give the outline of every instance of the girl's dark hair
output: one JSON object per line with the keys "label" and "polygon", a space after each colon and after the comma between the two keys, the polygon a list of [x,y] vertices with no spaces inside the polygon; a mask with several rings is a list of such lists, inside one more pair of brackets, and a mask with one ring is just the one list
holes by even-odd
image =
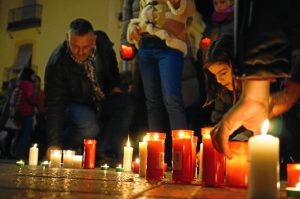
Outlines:
{"label": "girl's dark hair", "polygon": [[208,49],[207,54],[205,58],[205,68],[208,68],[212,63],[219,62],[227,63],[229,64],[233,62],[234,56],[234,40],[232,35],[222,35],[217,39],[212,42]]}
{"label": "girl's dark hair", "polygon": [[19,78],[20,80],[24,80],[33,81],[32,79],[32,75],[35,73],[31,68],[25,67],[24,67],[20,73]]}
{"label": "girl's dark hair", "polygon": [[219,95],[223,95],[224,92],[227,92],[227,89],[220,85],[216,80],[215,75],[211,74],[209,70],[208,69],[211,65],[217,62],[219,62],[226,63],[230,65],[233,61],[234,57],[233,58],[234,50],[234,43],[233,36],[231,35],[223,35],[218,38],[211,43],[208,50],[204,56],[204,67],[205,71],[206,87],[207,97],[206,104],[209,104],[214,101],[215,98]]}

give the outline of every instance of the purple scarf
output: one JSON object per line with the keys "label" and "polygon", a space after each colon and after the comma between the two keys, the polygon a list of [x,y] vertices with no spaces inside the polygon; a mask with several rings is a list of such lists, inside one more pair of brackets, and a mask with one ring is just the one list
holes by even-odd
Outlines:
{"label": "purple scarf", "polygon": [[234,7],[232,6],[231,6],[228,8],[223,12],[216,12],[215,10],[212,16],[212,20],[215,22],[222,22],[229,18],[233,16],[234,11]]}

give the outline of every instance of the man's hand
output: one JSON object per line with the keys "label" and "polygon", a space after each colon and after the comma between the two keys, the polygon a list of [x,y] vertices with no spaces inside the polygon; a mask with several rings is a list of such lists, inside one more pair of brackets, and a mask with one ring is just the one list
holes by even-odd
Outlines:
{"label": "man's hand", "polygon": [[61,150],[61,148],[57,146],[51,146],[47,149],[46,153],[46,157],[49,162],[50,160],[51,150]]}
{"label": "man's hand", "polygon": [[248,81],[243,88],[243,93],[241,97],[237,103],[225,114],[220,122],[216,126],[211,133],[212,142],[215,149],[229,158],[232,158],[232,153],[229,148],[228,141],[230,135],[236,130],[240,127],[243,126],[254,133],[254,134],[258,134],[260,132],[262,123],[268,116],[268,109],[269,87],[269,82],[259,81],[261,82],[253,81]]}

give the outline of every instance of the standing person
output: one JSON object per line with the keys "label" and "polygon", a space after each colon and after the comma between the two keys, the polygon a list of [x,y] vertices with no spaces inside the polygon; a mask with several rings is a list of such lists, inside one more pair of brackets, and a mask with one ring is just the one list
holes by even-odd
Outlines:
{"label": "standing person", "polygon": [[112,43],[104,32],[100,31],[94,31],[90,22],[85,19],[78,18],[71,22],[66,36],[66,40],[56,48],[49,58],[46,68],[45,77],[46,129],[49,143],[48,156],[51,149],[60,148],[70,148],[77,149],[83,145],[83,139],[97,139],[97,147],[102,151],[103,156],[115,161],[114,157],[118,156],[123,138],[127,137],[130,123],[135,108],[132,100],[129,96],[122,93],[120,87],[120,80],[116,57]]}
{"label": "standing person", "polygon": [[[127,67],[131,63],[131,73],[130,71],[131,79],[131,83],[129,86],[128,92],[134,96],[136,100],[137,111],[134,116],[134,124],[131,128],[133,133],[133,137],[136,144],[142,139],[142,135],[147,129],[148,124],[147,121],[147,112],[145,102],[145,96],[143,88],[139,66],[139,60],[137,55],[137,51],[134,45],[130,44],[127,39],[127,31],[130,20],[134,18],[138,18],[139,14],[140,6],[140,0],[124,0],[122,10],[122,30],[120,39],[121,47],[120,53],[123,60],[123,65],[125,64]],[[132,57],[128,57],[124,56],[125,52],[124,48],[127,49],[129,48],[133,51]]]}
{"label": "standing person", "polygon": [[28,153],[32,138],[33,132],[33,119],[35,112],[34,110],[37,105],[38,96],[36,90],[37,90],[36,86],[34,82],[35,72],[31,68],[25,67],[20,73],[18,85],[18,90],[16,93],[16,113],[20,120],[21,127],[17,141],[17,158],[27,158]]}
{"label": "standing person", "polygon": [[[168,1],[164,0],[157,1],[149,0],[140,0],[140,18],[132,19],[128,28],[128,41],[135,44],[138,49],[140,68],[145,93],[148,116],[149,131],[157,131],[166,132],[164,116],[166,110],[171,130],[176,129],[187,129],[187,120],[182,98],[181,87],[181,82],[184,58],[184,55],[187,54],[187,30],[191,23],[192,17],[195,11],[194,0],[172,0]],[[170,167],[172,157],[170,152],[171,148],[167,145],[166,152],[166,159]]]}
{"label": "standing person", "polygon": [[[299,16],[300,10],[300,2],[292,0],[283,2],[279,0],[268,0],[264,1],[254,0],[248,1],[237,1],[235,5],[236,12],[235,47],[235,51],[237,63],[233,71],[236,77],[242,79],[242,92],[241,97],[236,105],[231,108],[225,115],[222,120],[212,133],[212,140],[216,149],[230,158],[232,154],[228,146],[228,138],[231,133],[242,125],[256,134],[260,132],[261,125],[264,119],[268,118],[270,111],[273,116],[286,110],[299,99],[299,60],[300,38],[299,40],[300,24]],[[295,56],[291,60],[297,60],[294,64],[292,61],[292,82],[288,85],[284,92],[280,92],[280,95],[272,95],[270,101],[270,94],[269,90],[270,84],[270,80],[279,77],[286,77],[289,70],[292,51]],[[270,5],[271,2],[273,6],[266,10],[265,6]],[[270,102],[274,101],[274,107],[270,106]],[[280,101],[273,98],[278,98],[282,97]],[[280,111],[278,104],[282,106]],[[278,108],[276,113],[275,108]]]}

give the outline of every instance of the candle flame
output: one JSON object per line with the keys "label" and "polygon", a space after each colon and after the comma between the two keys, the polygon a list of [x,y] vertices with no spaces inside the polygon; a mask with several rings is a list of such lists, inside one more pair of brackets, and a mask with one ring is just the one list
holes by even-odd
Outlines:
{"label": "candle flame", "polygon": [[156,132],[153,137],[154,137],[154,140],[158,140],[159,138],[159,136]]}
{"label": "candle flame", "polygon": [[130,143],[129,135],[128,134],[128,138],[126,146],[129,147],[131,146]]}
{"label": "candle flame", "polygon": [[299,190],[300,190],[300,183],[299,181],[296,185],[296,189]]}
{"label": "candle flame", "polygon": [[179,131],[179,138],[183,139],[184,137],[185,139],[185,135],[184,131]]}
{"label": "candle flame", "polygon": [[35,148],[37,148],[37,144],[36,143],[32,146]]}
{"label": "candle flame", "polygon": [[261,132],[262,135],[266,135],[268,131],[269,127],[269,120],[267,119],[265,119],[262,125]]}
{"label": "candle flame", "polygon": [[122,165],[120,164],[119,163],[118,168],[122,168]]}
{"label": "candle flame", "polygon": [[148,136],[146,135],[145,137],[144,135],[143,142],[147,142]]}
{"label": "candle flame", "polygon": [[136,158],[135,161],[136,163],[140,163],[140,159],[138,158]]}

